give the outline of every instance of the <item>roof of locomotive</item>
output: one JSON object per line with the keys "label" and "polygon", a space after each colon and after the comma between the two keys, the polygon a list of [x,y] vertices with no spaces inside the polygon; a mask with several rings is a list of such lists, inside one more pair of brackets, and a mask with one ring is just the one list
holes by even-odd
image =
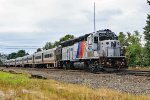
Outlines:
{"label": "roof of locomotive", "polygon": [[61,43],[60,45],[63,47],[70,46],[77,42],[79,42],[86,39],[91,33],[90,34],[86,34],[77,38],[72,39]]}
{"label": "roof of locomotive", "polygon": [[[110,40],[117,39],[118,38],[116,34],[110,30],[108,29],[104,29],[106,30],[102,30],[96,31],[96,34],[98,34],[100,38],[100,40]],[[91,34],[95,34],[95,32],[87,34],[86,34],[77,38],[66,41],[61,43],[60,45],[63,47],[71,46],[72,45],[77,42],[79,42],[83,40],[87,40],[85,39]]]}

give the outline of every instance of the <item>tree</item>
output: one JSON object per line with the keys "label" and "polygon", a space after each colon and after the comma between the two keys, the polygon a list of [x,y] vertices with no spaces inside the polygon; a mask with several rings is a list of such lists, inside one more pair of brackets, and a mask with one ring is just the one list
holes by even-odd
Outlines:
{"label": "tree", "polygon": [[146,27],[145,25],[144,30],[145,40],[148,42],[150,42],[150,15],[148,15],[146,23]]}
{"label": "tree", "polygon": [[121,46],[126,46],[126,53],[125,55],[129,66],[134,66],[139,65],[139,66],[143,64],[142,53],[143,55],[141,41],[141,36],[139,32],[137,31],[136,31],[132,34],[128,32],[126,36],[123,32],[120,32],[118,37],[120,42]]}
{"label": "tree", "polygon": [[118,38],[120,42],[121,47],[126,46],[126,35],[122,32],[120,32]]}
{"label": "tree", "polygon": [[43,48],[43,50],[53,49],[52,48],[54,47],[52,43],[51,42],[47,42]]}
{"label": "tree", "polygon": [[63,37],[58,40],[60,41],[55,41],[54,44],[50,42],[47,42],[43,48],[43,50],[46,50],[51,49],[58,46],[63,42],[74,38],[74,36],[69,34],[67,35],[66,35]]}
{"label": "tree", "polygon": [[54,46],[54,47],[58,47],[60,44],[60,42],[59,41],[55,41]]}
{"label": "tree", "polygon": [[16,55],[16,59],[17,57],[21,57],[25,56],[26,53],[25,50],[19,50]]}
{"label": "tree", "polygon": [[8,59],[14,59],[18,57],[22,57],[26,55],[26,54],[25,50],[20,50],[16,53],[14,52],[8,55]]}
{"label": "tree", "polygon": [[150,64],[150,15],[148,15],[146,23],[146,26],[144,28],[144,34],[146,42],[145,44],[144,51],[144,60],[146,64],[146,66],[149,66]]}
{"label": "tree", "polygon": [[[146,26],[144,28],[144,34],[146,42],[145,45],[143,52],[144,50],[144,56],[145,66],[149,66],[150,64],[150,16],[149,13],[147,17]],[[147,0],[147,4],[148,2],[150,6],[150,1]]]}
{"label": "tree", "polygon": [[16,58],[16,54],[18,54],[14,52],[8,55],[8,59],[15,59]]}
{"label": "tree", "polygon": [[41,48],[38,48],[37,51],[38,52],[42,51]]}
{"label": "tree", "polygon": [[75,36],[69,34],[67,35],[63,36],[65,37],[60,38],[59,42],[61,43],[68,40],[75,38],[73,37]]}
{"label": "tree", "polygon": [[127,43],[128,41],[127,51],[126,49],[127,53],[126,51],[126,56],[128,60],[128,62],[130,66],[133,66],[140,65],[138,66],[142,65],[143,60],[142,59],[142,49],[141,40],[141,36],[138,31],[135,31],[133,34],[129,33],[128,34]]}
{"label": "tree", "polygon": [[3,65],[3,63],[0,59],[0,65]]}

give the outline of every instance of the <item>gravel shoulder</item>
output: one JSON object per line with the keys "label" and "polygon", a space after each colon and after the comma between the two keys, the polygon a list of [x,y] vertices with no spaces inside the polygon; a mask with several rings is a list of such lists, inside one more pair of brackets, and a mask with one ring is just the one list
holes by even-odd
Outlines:
{"label": "gravel shoulder", "polygon": [[117,90],[121,92],[126,92],[136,94],[141,94],[150,95],[150,77],[148,76],[138,76],[125,74],[119,75],[115,73],[107,73],[101,72],[97,74],[90,73],[83,70],[71,70],[53,69],[44,69],[26,68],[15,68],[11,67],[11,68],[0,67],[0,71],[1,69],[8,70],[14,70],[18,72],[23,71],[27,73],[34,74],[34,73],[38,74],[37,73],[45,76],[49,79],[53,79],[57,81],[68,83],[77,84],[81,84],[86,85],[94,89],[101,88],[108,88]]}

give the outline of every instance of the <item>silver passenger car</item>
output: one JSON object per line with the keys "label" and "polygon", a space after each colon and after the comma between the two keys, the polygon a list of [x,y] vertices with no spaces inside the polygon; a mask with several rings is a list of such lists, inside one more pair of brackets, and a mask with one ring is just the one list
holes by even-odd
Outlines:
{"label": "silver passenger car", "polygon": [[15,66],[20,67],[24,66],[23,65],[23,57],[18,57],[20,58],[16,58],[16,62]]}
{"label": "silver passenger car", "polygon": [[35,53],[34,54],[34,64],[42,64],[43,59],[42,56],[43,55],[42,50],[41,52]]}
{"label": "silver passenger car", "polygon": [[54,49],[51,49],[43,51],[43,59],[42,63],[45,64],[47,64],[47,67],[56,67],[56,55],[55,54],[56,48],[52,48]]}

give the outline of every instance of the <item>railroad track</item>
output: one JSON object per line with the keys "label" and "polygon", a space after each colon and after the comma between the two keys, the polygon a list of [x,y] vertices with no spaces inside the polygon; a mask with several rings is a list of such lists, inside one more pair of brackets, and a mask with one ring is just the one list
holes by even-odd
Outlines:
{"label": "railroad track", "polygon": [[126,75],[126,74],[130,75],[143,76],[149,76],[150,78],[150,71],[145,71],[131,70],[125,70],[127,71],[123,71],[116,74],[119,75]]}
{"label": "railroad track", "polygon": [[[95,74],[109,74],[124,75],[128,75],[143,76],[149,76],[150,78],[150,71],[145,71],[131,70],[124,70],[126,71],[123,71],[119,72],[121,71],[117,72],[119,71],[112,72],[100,71]],[[23,70],[36,71],[51,72],[55,71],[55,72],[59,71],[57,72],[62,71],[75,72],[73,73],[78,72],[82,72],[80,73],[84,72],[91,73],[86,70],[70,70],[56,69],[52,68],[48,69],[44,68],[29,68],[15,67],[11,67],[7,69],[19,69]]]}

